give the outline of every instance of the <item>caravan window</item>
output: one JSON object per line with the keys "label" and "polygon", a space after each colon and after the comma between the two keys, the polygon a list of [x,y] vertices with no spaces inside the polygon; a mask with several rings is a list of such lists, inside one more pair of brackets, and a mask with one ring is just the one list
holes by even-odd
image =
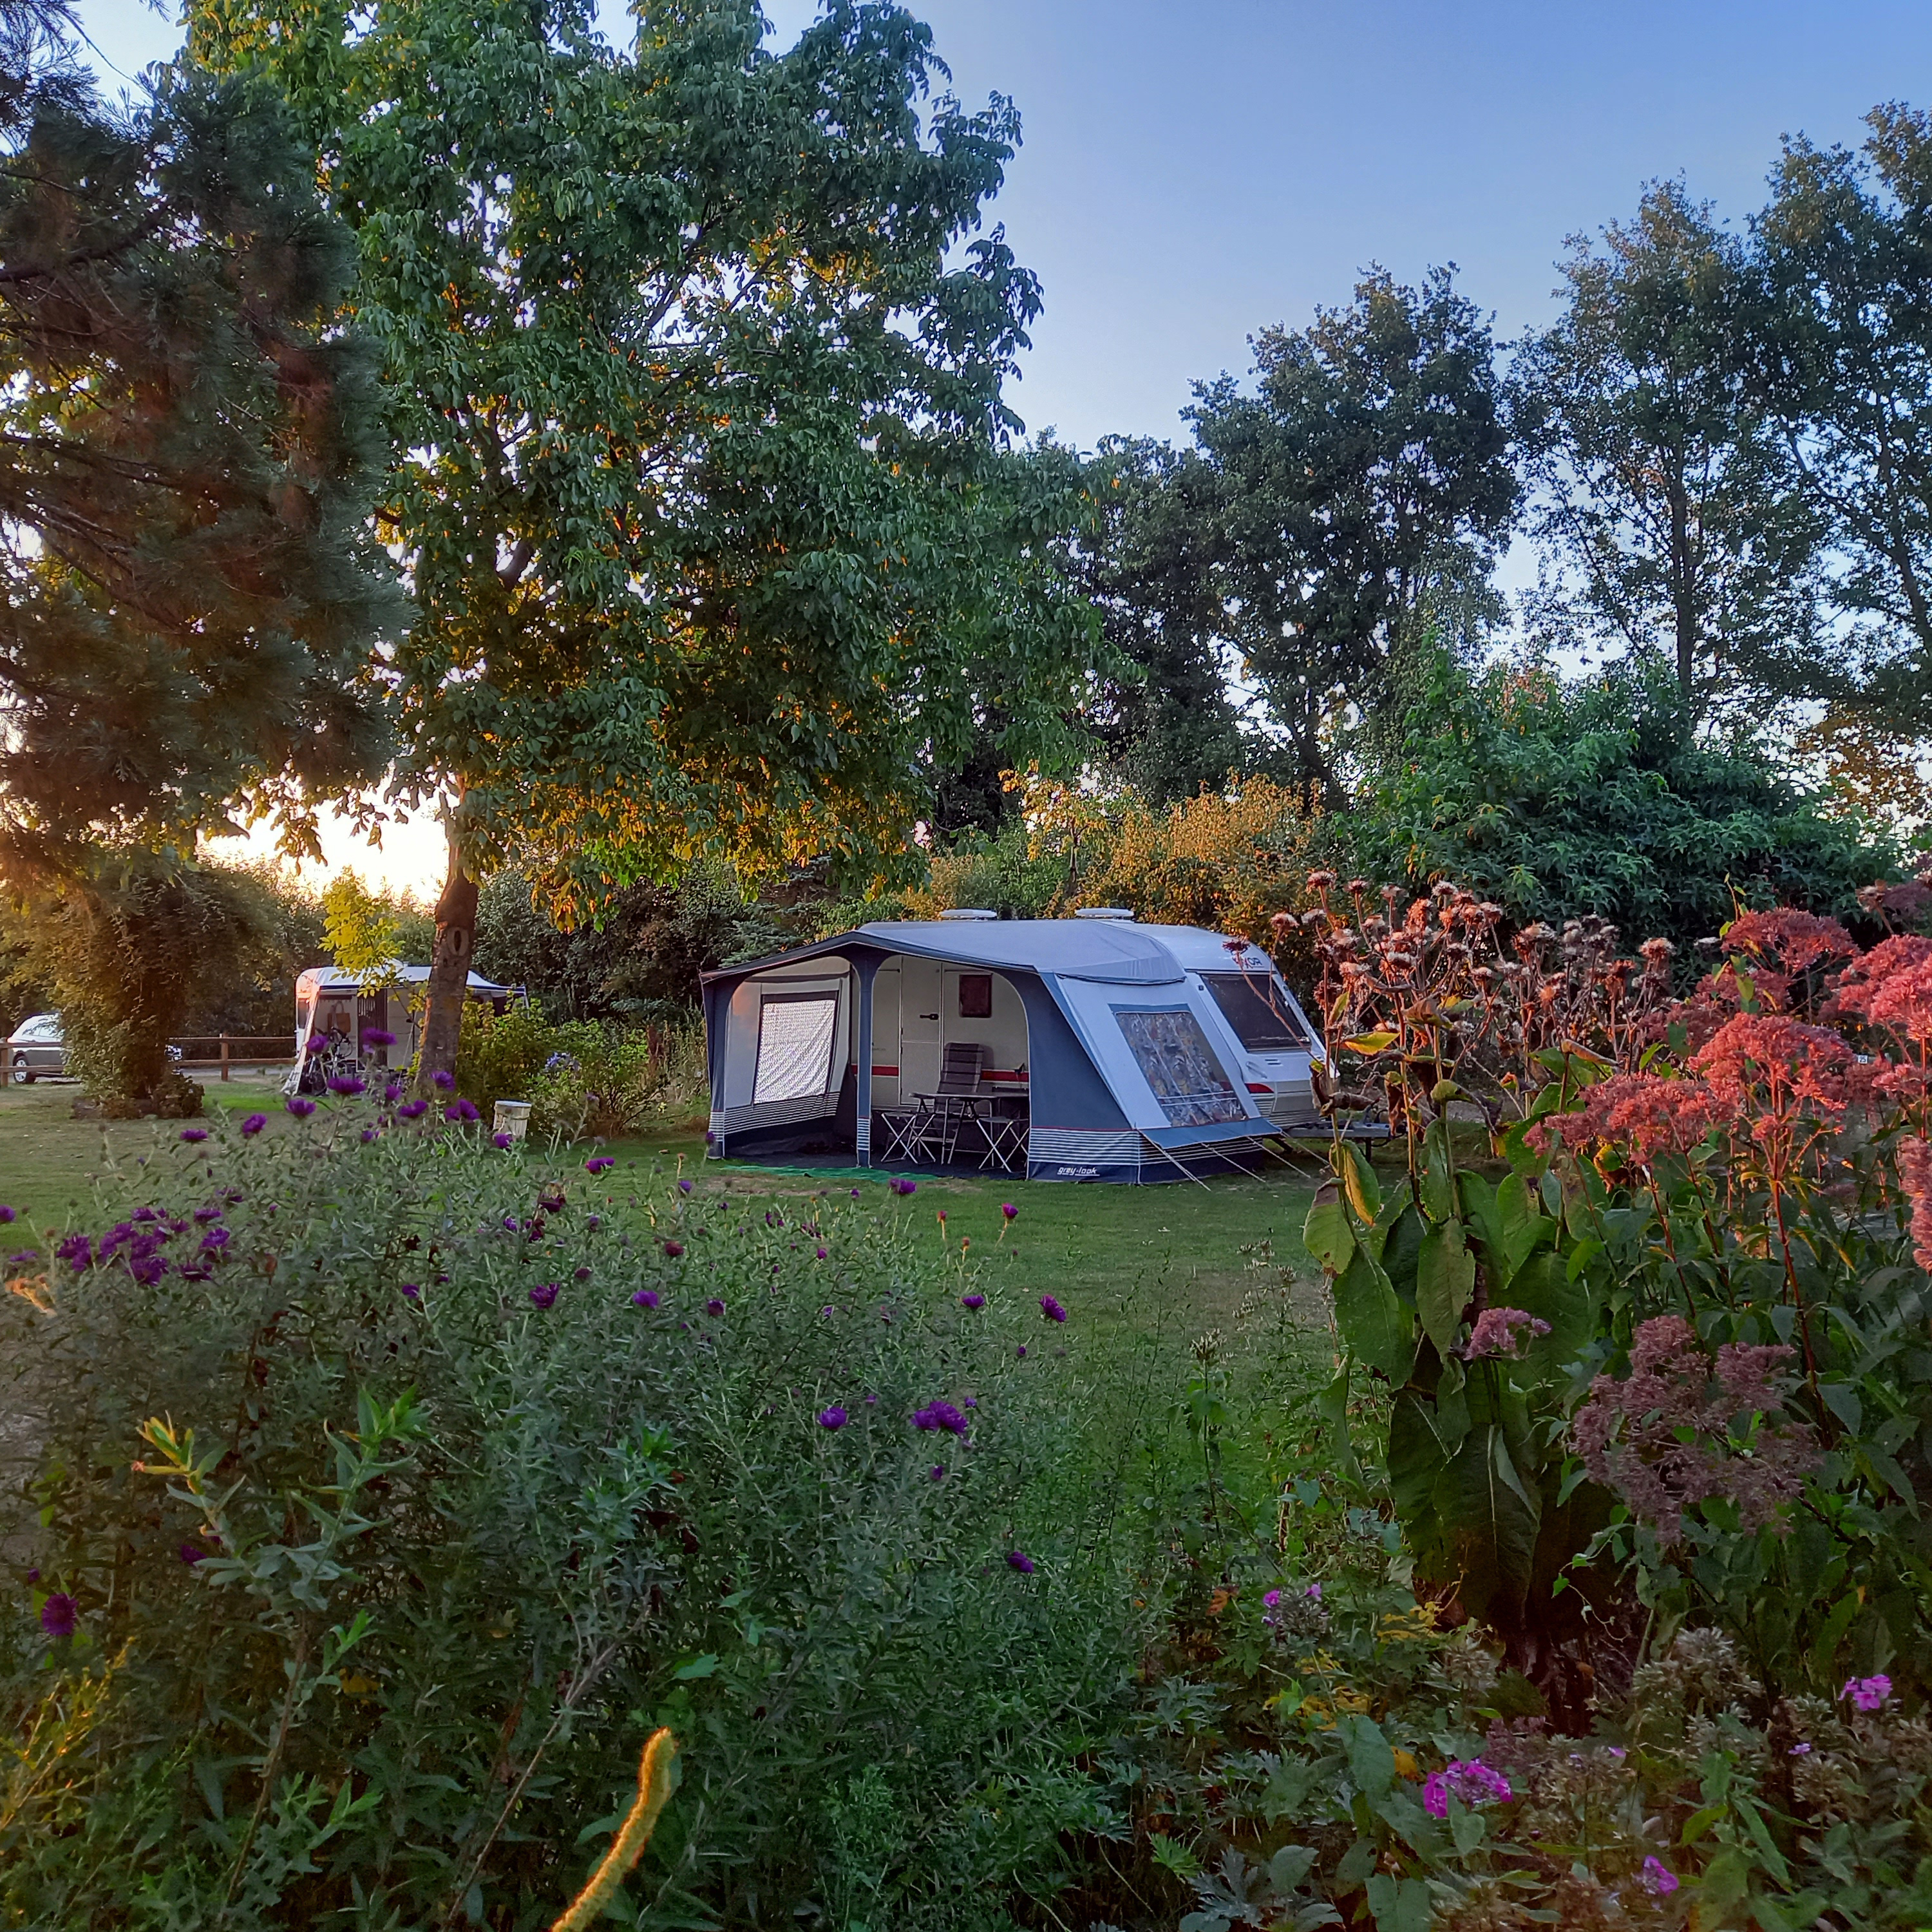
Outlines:
{"label": "caravan window", "polygon": [[1202,974],[1204,984],[1243,1046],[1250,1052],[1259,1054],[1306,1050],[1310,1044],[1282,992],[1270,977],[1237,973]]}
{"label": "caravan window", "polygon": [[1184,1007],[1158,1010],[1114,1009],[1128,1046],[1171,1126],[1194,1126],[1243,1119],[1246,1111],[1199,1022],[1191,1011]]}
{"label": "caravan window", "polygon": [[838,1005],[836,992],[806,995],[767,995],[760,1004],[758,1055],[753,1097],[754,1104],[821,1095],[829,1091]]}

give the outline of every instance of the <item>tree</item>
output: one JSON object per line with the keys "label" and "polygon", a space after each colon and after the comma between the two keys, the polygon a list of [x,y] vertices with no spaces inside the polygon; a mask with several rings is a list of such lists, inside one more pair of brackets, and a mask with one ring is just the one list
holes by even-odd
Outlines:
{"label": "tree", "polygon": [[1147,440],[1106,439],[1096,452],[1096,526],[1074,551],[1077,580],[1100,611],[1104,635],[1122,670],[1099,681],[1085,713],[1118,778],[1156,804],[1188,798],[1268,759],[1269,747],[1244,722],[1228,689],[1228,620],[1213,576],[1220,544],[1220,485],[1216,472],[1198,452],[1179,452]]}
{"label": "tree", "polygon": [[1932,734],[1932,116],[1893,104],[1868,116],[1870,137],[1858,152],[1788,140],[1772,177],[1771,201],[1754,224],[1753,264],[1760,285],[1749,363],[1753,399],[1766,412],[1782,464],[1782,486],[1824,517],[1830,565],[1826,593],[1849,628],[1830,651],[1792,650],[1775,667],[1782,692],[1826,706],[1828,740],[1869,748],[1874,734],[1890,741],[1892,759],[1910,765],[1905,746]]}
{"label": "tree", "polygon": [[351,263],[346,235],[316,196],[312,166],[272,98],[256,84],[176,76],[124,122],[110,118],[70,71],[63,8],[10,4],[0,10],[0,136],[8,154],[0,183],[0,872],[17,887],[58,877],[77,886],[100,845],[190,850],[202,830],[235,830],[232,814],[275,812],[295,843],[310,840],[314,802],[350,788],[380,768],[386,743],[368,648],[388,598],[364,523],[374,478],[386,466],[367,344],[338,326],[333,313]]}
{"label": "tree", "polygon": [[1052,545],[1078,509],[1079,477],[1067,460],[1011,454],[1000,387],[1038,299],[999,232],[968,239],[1018,137],[1006,102],[974,114],[928,92],[940,68],[926,28],[897,6],[836,0],[782,58],[766,53],[754,0],[644,10],[629,51],[605,46],[574,0],[394,0],[368,11],[332,0],[194,6],[190,46],[224,72],[260,62],[286,89],[320,154],[327,191],[361,244],[356,314],[382,345],[403,449],[380,524],[405,560],[419,616],[394,661],[404,721],[402,790],[449,800],[450,870],[441,902],[422,1062],[424,1078],[453,1058],[480,875],[515,851],[532,852],[559,913],[581,917],[613,889],[710,855],[748,869],[824,854],[854,872],[907,868],[906,832],[944,770],[994,716],[1004,763],[1061,755],[1093,646],[1088,616],[1059,580]]}
{"label": "tree", "polygon": [[1400,718],[1412,668],[1447,610],[1480,602],[1492,548],[1510,525],[1517,496],[1489,326],[1442,269],[1414,290],[1378,270],[1359,284],[1351,308],[1321,310],[1308,330],[1269,329],[1255,339],[1256,393],[1246,395],[1231,376],[1198,387],[1190,416],[1202,453],[1219,480],[1219,539],[1212,582],[1231,637],[1284,734],[1294,776],[1340,798],[1334,747],[1338,712],[1374,723]]}
{"label": "tree", "polygon": [[1600,250],[1580,236],[1563,269],[1568,302],[1557,323],[1520,345],[1512,369],[1513,423],[1525,456],[1534,530],[1552,566],[1540,601],[1544,626],[1622,640],[1632,651],[1660,650],[1674,666],[1687,724],[1694,723],[1713,699],[1762,688],[1766,661],[1813,645],[1817,518],[1804,500],[1778,488],[1771,429],[1745,379],[1751,283],[1743,247],[1677,183],[1661,183],[1645,194],[1634,223],[1606,227]]}
{"label": "tree", "polygon": [[1896,850],[1858,820],[1830,814],[1744,735],[1700,742],[1690,731],[1674,673],[1654,653],[1572,684],[1542,664],[1498,663],[1474,677],[1445,657],[1438,659],[1426,700],[1415,712],[1403,754],[1336,830],[1352,848],[1349,863],[1370,878],[1404,880],[1416,891],[1447,878],[1503,906],[1511,922],[1553,922],[1592,912],[1614,922],[1629,943],[1660,935],[1685,948],[1720,930],[1738,905],[1788,904],[1835,916],[1856,916],[1858,890],[1896,866]]}

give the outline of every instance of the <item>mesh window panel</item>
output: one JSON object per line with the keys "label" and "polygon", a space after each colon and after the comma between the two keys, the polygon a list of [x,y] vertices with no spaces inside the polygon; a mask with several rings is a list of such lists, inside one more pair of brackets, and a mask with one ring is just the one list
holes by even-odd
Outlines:
{"label": "mesh window panel", "polygon": [[754,1104],[796,1099],[826,1094],[830,1088],[832,1054],[838,1010],[836,994],[766,999],[761,1004]]}
{"label": "mesh window panel", "polygon": [[1270,981],[1238,974],[1204,974],[1202,979],[1222,1014],[1246,1050],[1256,1054],[1306,1050],[1309,1043],[1280,992]]}
{"label": "mesh window panel", "polygon": [[1128,1046],[1171,1126],[1197,1126],[1243,1119],[1246,1110],[1196,1017],[1186,1008],[1151,1011],[1116,1009],[1115,1016]]}

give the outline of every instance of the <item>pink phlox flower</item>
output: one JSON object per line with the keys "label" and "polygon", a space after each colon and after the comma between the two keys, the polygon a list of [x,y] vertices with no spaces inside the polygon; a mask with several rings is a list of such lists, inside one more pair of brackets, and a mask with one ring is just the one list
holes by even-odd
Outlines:
{"label": "pink phlox flower", "polygon": [[1862,1678],[1848,1678],[1838,1695],[1840,1700],[1849,1699],[1857,1710],[1867,1713],[1877,1711],[1888,1701],[1892,1692],[1892,1684],[1889,1676],[1882,1673]]}
{"label": "pink phlox flower", "polygon": [[1645,1892],[1656,1898],[1668,1897],[1678,1890],[1680,1882],[1676,1875],[1654,1856],[1648,1856],[1644,1860],[1639,1874],[1639,1882]]}
{"label": "pink phlox flower", "polygon": [[1466,1807],[1477,1807],[1493,1802],[1507,1802],[1514,1796],[1507,1778],[1478,1760],[1450,1761],[1443,1769],[1430,1773],[1424,1783],[1424,1808],[1438,1820],[1447,1817],[1449,1798],[1452,1796]]}

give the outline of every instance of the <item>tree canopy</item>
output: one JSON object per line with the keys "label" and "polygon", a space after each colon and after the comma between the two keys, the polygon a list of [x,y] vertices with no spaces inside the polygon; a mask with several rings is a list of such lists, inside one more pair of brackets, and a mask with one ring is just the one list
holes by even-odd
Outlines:
{"label": "tree canopy", "polygon": [[4,170],[0,172],[0,867],[13,882],[85,874],[101,845],[191,850],[200,831],[233,829],[233,815],[275,812],[299,844],[316,800],[346,792],[380,771],[386,747],[380,692],[369,676],[369,644],[392,607],[365,518],[386,458],[368,344],[338,326],[334,312],[352,266],[347,235],[316,196],[311,163],[271,92],[249,81],[176,74],[127,118],[110,115],[73,71],[62,8],[8,9]]}

